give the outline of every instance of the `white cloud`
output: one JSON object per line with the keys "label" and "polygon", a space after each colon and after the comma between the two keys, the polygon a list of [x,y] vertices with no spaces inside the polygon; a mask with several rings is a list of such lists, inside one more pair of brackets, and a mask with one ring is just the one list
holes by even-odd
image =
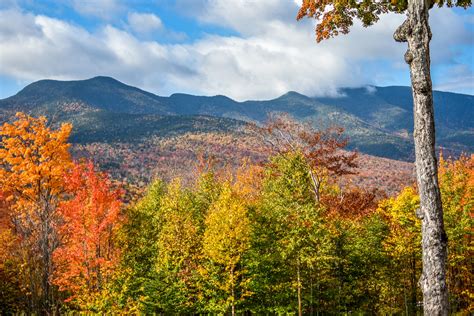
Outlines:
{"label": "white cloud", "polygon": [[234,0],[230,1],[222,0],[177,0],[177,6],[180,12],[186,13],[204,23],[214,24],[230,28],[245,36],[262,34],[262,32],[266,32],[268,25],[276,21],[288,23],[296,23],[295,18],[299,7],[293,1],[269,0]]}
{"label": "white cloud", "polygon": [[141,39],[146,39],[148,40],[157,36],[169,40],[178,42],[183,41],[187,39],[187,35],[182,32],[176,32],[165,27],[165,26],[160,17],[154,14],[150,13],[146,13],[130,12],[127,17],[128,24],[126,28],[132,32],[136,36]]}
{"label": "white cloud", "polygon": [[[383,84],[400,81],[399,74],[404,73],[408,79],[408,68],[402,61],[407,45],[394,42],[391,35],[403,19],[403,15],[384,15],[377,24],[367,29],[356,23],[349,34],[316,44],[314,38],[314,20],[294,21],[298,5],[290,1],[283,3],[277,0],[269,0],[263,5],[261,0],[237,0],[233,1],[215,0],[179,0],[178,5],[189,4],[188,10],[194,10],[201,23],[212,23],[235,30],[240,36],[225,36],[209,35],[187,44],[162,44],[136,33],[149,31],[168,32],[158,16],[148,16],[149,22],[137,13],[128,15],[129,25],[122,29],[109,25],[105,25],[93,32],[57,19],[21,12],[17,10],[0,11],[0,75],[21,80],[37,80],[45,78],[68,79],[81,79],[98,75],[107,75],[162,95],[180,92],[211,95],[222,94],[241,100],[272,98],[291,90],[309,95],[334,94],[338,87]],[[432,15],[431,19],[433,27],[433,63],[442,63],[456,58],[458,51],[446,49],[468,41],[470,33],[463,27],[463,17],[451,11]],[[447,32],[443,29],[448,27],[457,31]],[[380,64],[384,67],[373,66]]]}
{"label": "white cloud", "polygon": [[137,33],[141,34],[145,33],[146,34],[163,29],[163,24],[160,18],[154,14],[148,13],[141,13],[133,12],[128,14],[128,23],[132,30]]}

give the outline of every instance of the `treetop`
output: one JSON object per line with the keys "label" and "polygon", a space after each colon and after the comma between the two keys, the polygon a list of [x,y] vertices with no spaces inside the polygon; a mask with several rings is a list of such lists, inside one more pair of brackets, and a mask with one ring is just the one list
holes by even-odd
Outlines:
{"label": "treetop", "polygon": [[[317,42],[336,36],[341,33],[345,34],[349,33],[349,30],[353,23],[354,18],[359,19],[365,28],[377,22],[381,14],[390,12],[401,13],[405,12],[408,4],[408,0],[375,1],[367,0],[303,0],[303,2],[297,16],[297,21],[305,17],[314,18],[318,20],[316,26],[316,38]],[[441,7],[445,6],[450,7],[461,7],[466,8],[471,6],[471,0],[427,0],[431,9],[433,6]]]}

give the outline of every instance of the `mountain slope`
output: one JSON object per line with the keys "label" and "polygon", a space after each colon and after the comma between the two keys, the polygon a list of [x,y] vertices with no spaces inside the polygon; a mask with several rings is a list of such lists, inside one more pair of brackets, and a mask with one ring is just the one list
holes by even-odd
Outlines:
{"label": "mountain slope", "polygon": [[166,106],[160,102],[160,97],[153,94],[131,86],[126,85],[112,78],[99,76],[86,80],[71,81],[41,80],[33,83],[27,86],[16,95],[0,101],[0,108],[18,108],[27,109],[33,111],[54,111],[64,103],[76,103],[86,105],[93,109],[105,110],[120,113],[143,114],[171,114],[166,112]]}
{"label": "mountain slope", "polygon": [[[43,80],[30,84],[14,96],[0,100],[0,121],[10,117],[15,111],[22,111],[36,115],[43,114],[53,118],[57,121],[73,121],[76,126],[75,140],[87,141],[99,138],[103,141],[117,139],[117,135],[133,137],[142,137],[153,134],[163,134],[169,130],[182,131],[199,126],[204,130],[228,130],[242,126],[234,120],[263,122],[271,112],[286,112],[300,120],[310,120],[316,125],[322,127],[333,125],[343,126],[351,140],[351,148],[356,148],[363,152],[385,157],[409,160],[413,158],[412,131],[412,106],[411,91],[409,87],[377,87],[350,89],[341,89],[339,97],[308,97],[295,92],[290,92],[272,100],[238,102],[224,96],[214,96],[210,97],[181,94],[174,94],[169,97],[162,97],[122,83],[110,77],[96,77],[91,79],[78,81],[65,81]],[[454,153],[462,151],[474,151],[474,96],[434,91],[434,95],[438,145],[444,146]],[[221,117],[217,119],[190,118],[195,115]],[[171,126],[176,124],[184,127],[175,129]]]}

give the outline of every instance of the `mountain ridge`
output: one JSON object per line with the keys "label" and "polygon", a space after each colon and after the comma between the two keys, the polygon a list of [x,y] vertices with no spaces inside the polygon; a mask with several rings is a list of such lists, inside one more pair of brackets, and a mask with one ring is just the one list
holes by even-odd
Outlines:
{"label": "mountain ridge", "polygon": [[[234,120],[263,123],[270,113],[286,112],[301,121],[311,121],[319,127],[338,125],[344,127],[351,141],[351,148],[366,153],[384,157],[409,160],[413,159],[413,146],[411,138],[413,120],[411,91],[410,87],[396,86],[380,87],[340,88],[338,96],[311,97],[291,90],[275,99],[238,101],[223,95],[209,96],[198,96],[182,93],[174,93],[167,97],[158,95],[123,83],[111,77],[98,76],[84,80],[64,81],[44,79],[30,84],[13,96],[0,100],[0,120],[4,120],[18,110],[35,115],[42,114],[55,117],[59,120],[83,121],[87,123],[87,117],[96,125],[99,118],[106,118],[114,113],[119,114],[122,121],[126,121],[125,115],[139,115],[145,122],[148,115],[187,117],[198,116],[210,116],[220,118],[212,123],[227,125],[226,130],[232,125],[240,126]],[[472,152],[474,148],[474,96],[447,92],[434,91],[435,111],[438,145],[449,149],[454,153],[465,151]],[[151,130],[155,127],[147,125]],[[87,124],[81,124],[83,129]]]}

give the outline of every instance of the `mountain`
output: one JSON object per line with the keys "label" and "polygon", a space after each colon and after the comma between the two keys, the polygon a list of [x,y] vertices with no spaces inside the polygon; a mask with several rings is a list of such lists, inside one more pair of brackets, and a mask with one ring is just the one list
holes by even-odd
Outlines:
{"label": "mountain", "polygon": [[[0,101],[0,121],[5,120],[17,111],[23,111],[35,115],[44,114],[57,121],[72,121],[75,126],[73,141],[84,143],[95,141],[112,141],[191,131],[229,131],[239,129],[245,121],[264,122],[269,113],[286,112],[303,121],[312,121],[316,126],[323,127],[334,125],[343,126],[350,139],[350,146],[368,154],[392,158],[409,160],[413,159],[412,131],[413,119],[411,89],[407,87],[377,87],[340,89],[338,97],[310,97],[291,91],[273,100],[238,102],[224,96],[196,96],[184,94],[174,94],[168,97],[162,97],[122,83],[110,77],[96,77],[88,80],[70,81],[43,80],[32,83],[15,95]],[[461,151],[474,152],[474,96],[435,91],[434,96],[437,133],[437,143],[456,155]]]}
{"label": "mountain", "polygon": [[160,98],[153,94],[131,86],[126,85],[112,78],[100,76],[86,80],[72,81],[42,80],[33,83],[27,86],[14,96],[0,101],[0,108],[18,108],[35,112],[46,111],[50,111],[55,112],[58,108],[66,112],[68,108],[61,108],[64,104],[77,103],[88,107],[94,109],[104,110],[119,113],[142,114],[167,114],[165,105],[160,102]]}

